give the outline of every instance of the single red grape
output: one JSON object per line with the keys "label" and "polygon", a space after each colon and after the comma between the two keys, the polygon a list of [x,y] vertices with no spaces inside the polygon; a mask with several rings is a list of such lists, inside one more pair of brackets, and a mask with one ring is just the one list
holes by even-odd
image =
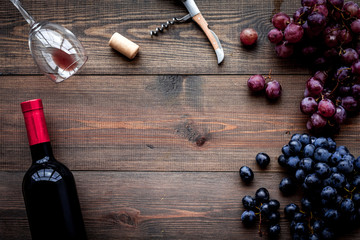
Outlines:
{"label": "single red grape", "polygon": [[322,86],[321,82],[313,78],[310,78],[307,82],[307,89],[309,90],[310,94],[315,95],[315,96],[320,94],[323,90],[323,86]]}
{"label": "single red grape", "polygon": [[326,34],[324,37],[324,42],[326,46],[330,48],[335,47],[338,45],[338,37],[336,35],[332,34]]}
{"label": "single red grape", "polygon": [[360,84],[354,84],[351,88],[352,96],[357,99],[359,100],[360,96]]}
{"label": "single red grape", "polygon": [[323,30],[326,24],[326,17],[322,14],[318,12],[312,12],[308,17],[307,21],[310,28],[311,27],[318,28],[322,30]]}
{"label": "single red grape", "polygon": [[316,0],[301,0],[301,5],[303,6],[307,6],[312,7],[316,4]]}
{"label": "single red grape", "polygon": [[319,114],[318,113],[314,113],[314,115],[313,113],[310,119],[311,123],[311,124],[313,128],[318,129],[325,127],[327,123],[327,120]]}
{"label": "single red grape", "polygon": [[266,86],[266,96],[270,99],[277,99],[281,96],[282,88],[279,82],[275,80],[271,80],[273,81],[267,83]]}
{"label": "single red grape", "polygon": [[306,46],[302,48],[302,54],[307,57],[312,56],[314,56],[316,53],[318,49],[317,47],[313,46]]}
{"label": "single red grape", "polygon": [[347,44],[351,42],[353,39],[352,34],[346,29],[342,29],[340,32],[338,38],[339,36],[339,41],[343,44]]}
{"label": "single red grape", "polygon": [[327,5],[315,5],[314,8],[314,10],[312,10],[320,13],[326,17],[328,16],[329,12],[326,6]]}
{"label": "single red grape", "polygon": [[343,7],[343,10],[349,14],[350,16],[357,17],[357,16],[359,10],[359,6],[355,3],[352,1],[348,1],[350,2],[346,2]]}
{"label": "single red grape", "polygon": [[359,34],[360,32],[360,19],[356,19],[356,20],[352,22],[350,26],[352,31],[356,34]]}
{"label": "single red grape", "polygon": [[286,40],[290,43],[295,43],[299,42],[302,38],[304,33],[304,29],[299,25],[294,23],[290,23],[285,29],[284,32],[284,36]]}
{"label": "single red grape", "polygon": [[344,4],[344,0],[328,0],[329,3],[334,6],[341,9],[342,8]]}
{"label": "single red grape", "polygon": [[312,114],[316,112],[318,107],[318,103],[316,101],[313,97],[306,97],[301,101],[300,106],[301,111],[305,114]]}
{"label": "single red grape", "polygon": [[335,105],[331,100],[327,99],[324,99],[320,101],[318,105],[318,111],[322,116],[327,118],[332,117],[335,113]]}
{"label": "single red grape", "polygon": [[351,67],[352,71],[353,74],[360,75],[360,60],[358,60],[354,62]]}
{"label": "single red grape", "polygon": [[312,12],[312,8],[307,6],[304,6],[295,11],[295,13],[293,15],[293,20],[294,22],[298,22],[301,19],[306,19],[308,15]]}
{"label": "single red grape", "polygon": [[342,62],[348,65],[350,65],[357,60],[358,60],[359,56],[355,49],[350,48],[346,48],[348,49],[345,49],[343,53],[341,54],[341,58]]}
{"label": "single red grape", "polygon": [[324,71],[318,71],[314,74],[313,78],[320,81],[322,84],[326,84],[325,83],[328,77],[328,74]]}
{"label": "single red grape", "polygon": [[284,30],[286,27],[290,22],[290,17],[286,14],[282,12],[275,14],[272,18],[272,23],[274,27],[280,30]]}
{"label": "single red grape", "polygon": [[254,29],[250,28],[245,28],[240,34],[240,40],[242,44],[249,46],[255,44],[258,38],[258,34]]}
{"label": "single red grape", "polygon": [[288,43],[289,42],[284,41],[279,43],[275,46],[275,50],[278,57],[282,58],[286,58],[290,57],[293,53],[294,52],[294,48],[293,45]]}
{"label": "single red grape", "polygon": [[342,106],[338,106],[337,108],[336,106],[336,110],[334,115],[332,119],[336,122],[336,123],[341,124],[346,120],[347,116],[346,111]]}
{"label": "single red grape", "polygon": [[254,92],[258,92],[264,90],[265,86],[265,78],[261,75],[252,75],[248,80],[247,84],[249,89]]}
{"label": "single red grape", "polygon": [[346,96],[350,95],[351,89],[351,87],[349,86],[340,86],[339,88],[339,92],[340,96]]}
{"label": "single red grape", "polygon": [[267,36],[268,36],[269,41],[272,43],[276,44],[282,41],[283,39],[283,35],[282,31],[279,31],[281,30],[275,28],[275,29],[270,30]]}
{"label": "single red grape", "polygon": [[356,112],[354,111],[358,110],[358,104],[354,97],[350,96],[345,96],[347,97],[342,98],[342,102],[341,105],[343,106],[346,111],[351,112]]}

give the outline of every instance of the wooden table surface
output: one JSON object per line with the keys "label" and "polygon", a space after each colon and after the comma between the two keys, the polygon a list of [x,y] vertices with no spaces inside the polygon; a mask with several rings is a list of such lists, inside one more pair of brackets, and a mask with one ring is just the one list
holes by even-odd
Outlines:
{"label": "wooden table surface", "polygon": [[[20,102],[35,98],[43,99],[46,118],[56,158],[71,169],[75,177],[89,239],[261,239],[255,228],[247,229],[241,224],[242,197],[247,194],[253,195],[260,186],[268,188],[272,197],[280,200],[282,208],[290,202],[299,203],[300,196],[284,197],[279,193],[278,184],[286,172],[276,163],[282,147],[293,133],[306,132],[305,123],[307,119],[299,110],[299,105],[310,71],[296,59],[284,60],[276,58],[273,48],[266,36],[271,27],[271,15],[282,10],[290,15],[301,5],[299,0],[250,1],[216,0],[198,0],[197,4],[213,31],[220,37],[225,53],[225,61],[218,67],[215,54],[204,34],[194,22],[176,25],[157,37],[151,38],[149,32],[168,20],[185,15],[186,10],[180,1],[150,0],[82,0],[78,1],[62,0],[29,0],[23,2],[24,7],[38,20],[47,20],[61,24],[74,32],[85,46],[89,59],[80,73],[60,84],[54,84],[39,72],[31,57],[27,42],[28,26],[10,1],[2,0],[0,13],[0,240],[31,239],[21,191],[22,178],[31,161]],[[283,96],[275,103],[249,93],[246,82],[251,74],[267,74],[271,68],[273,77],[283,85]],[[108,41],[115,30],[140,45],[141,51],[133,61],[129,60],[108,47]],[[335,139],[339,145],[347,145],[354,155],[359,156],[359,116],[349,120]],[[250,49],[242,47],[239,41],[239,32],[246,27],[255,28],[259,34],[257,46]],[[255,180],[249,187],[240,182],[238,170],[245,164],[255,171]],[[257,152],[267,152],[272,160],[267,170],[262,170],[254,163]],[[282,230],[281,239],[290,239],[289,226],[282,213],[281,224]],[[344,239],[360,239],[359,230],[347,234]],[[199,144],[198,138],[204,139],[203,144]]]}

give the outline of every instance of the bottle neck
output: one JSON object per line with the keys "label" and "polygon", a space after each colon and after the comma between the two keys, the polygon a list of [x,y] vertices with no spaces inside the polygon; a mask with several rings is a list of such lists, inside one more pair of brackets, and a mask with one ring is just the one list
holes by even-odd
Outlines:
{"label": "bottle neck", "polygon": [[33,164],[38,163],[42,163],[50,161],[55,161],[52,150],[51,143],[49,142],[43,142],[45,143],[41,143],[33,145],[30,146],[31,154],[32,158],[32,162]]}
{"label": "bottle neck", "polygon": [[50,142],[50,140],[46,124],[45,119],[42,102],[40,99],[34,99],[36,100],[31,100],[21,103],[21,105],[24,117],[30,147],[31,146],[36,145],[42,143]]}

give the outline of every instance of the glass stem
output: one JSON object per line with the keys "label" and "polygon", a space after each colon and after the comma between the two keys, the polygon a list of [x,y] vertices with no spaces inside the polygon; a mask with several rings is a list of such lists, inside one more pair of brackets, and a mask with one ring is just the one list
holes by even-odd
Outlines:
{"label": "glass stem", "polygon": [[35,23],[36,23],[34,19],[32,17],[22,6],[20,1],[18,0],[10,0],[14,5],[20,12],[24,18],[30,26],[32,28]]}

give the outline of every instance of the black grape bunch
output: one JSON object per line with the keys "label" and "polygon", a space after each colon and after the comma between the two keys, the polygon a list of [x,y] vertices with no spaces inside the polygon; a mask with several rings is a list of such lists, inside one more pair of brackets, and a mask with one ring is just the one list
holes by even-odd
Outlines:
{"label": "black grape bunch", "polygon": [[[280,220],[280,214],[279,210],[280,204],[278,200],[274,199],[270,199],[270,194],[266,188],[259,188],[256,192],[254,197],[247,195],[243,197],[242,202],[245,209],[242,214],[241,219],[244,226],[249,227],[254,226],[258,219],[259,225],[259,233],[261,237],[265,233],[270,239],[276,239],[279,237],[281,229],[279,224]],[[266,232],[264,233],[262,228],[266,226]]]}
{"label": "black grape bunch", "polygon": [[290,222],[290,230],[293,239],[308,239],[312,240],[319,239],[333,239],[342,235],[359,226],[360,222],[360,157],[355,158],[345,146],[337,146],[336,142],[330,138],[320,137],[316,138],[307,134],[294,134],[291,138],[288,144],[284,145],[282,149],[283,154],[278,157],[278,163],[282,166],[290,173],[290,177],[284,178],[280,183],[279,188],[283,193],[288,195],[296,193],[296,187],[301,188],[303,195],[301,201],[301,207],[293,203],[287,205],[284,209],[285,216]]}

